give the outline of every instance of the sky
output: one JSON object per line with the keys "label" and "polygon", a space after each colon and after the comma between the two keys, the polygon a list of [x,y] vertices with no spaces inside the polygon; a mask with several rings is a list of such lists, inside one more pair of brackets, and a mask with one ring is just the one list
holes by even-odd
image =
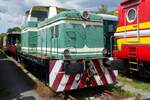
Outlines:
{"label": "sky", "polygon": [[5,32],[6,32],[8,28],[17,27],[15,26],[20,26],[25,10],[26,11],[32,7],[34,5],[39,5],[54,6],[66,8],[72,9],[76,9],[80,11],[85,11],[83,10],[92,11],[96,11],[102,3],[103,4],[107,6],[109,10],[112,10],[117,9],[117,8],[119,4],[122,0],[0,0],[0,33]]}

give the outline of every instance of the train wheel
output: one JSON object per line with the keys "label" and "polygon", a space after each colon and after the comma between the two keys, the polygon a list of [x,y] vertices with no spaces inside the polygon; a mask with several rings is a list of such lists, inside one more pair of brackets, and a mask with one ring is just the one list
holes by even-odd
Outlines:
{"label": "train wheel", "polygon": [[150,63],[141,61],[139,65],[139,76],[145,78],[150,78],[150,66],[149,68],[150,64]]}
{"label": "train wheel", "polygon": [[128,76],[130,73],[129,65],[129,61],[126,59],[124,59],[123,62],[122,66],[119,66],[119,72],[123,74]]}

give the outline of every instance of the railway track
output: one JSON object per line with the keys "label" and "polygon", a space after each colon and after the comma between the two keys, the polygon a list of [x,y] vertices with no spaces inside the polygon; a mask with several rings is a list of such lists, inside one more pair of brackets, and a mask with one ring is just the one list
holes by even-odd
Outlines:
{"label": "railway track", "polygon": [[60,93],[56,93],[54,92],[47,86],[42,82],[34,75],[28,70],[24,68],[24,66],[16,61],[16,60],[12,58],[8,58],[12,61],[27,75],[35,82],[37,83],[37,86],[35,86],[37,91],[41,97],[46,98],[46,100],[53,100],[51,99],[57,100],[61,100],[59,99],[64,100],[117,100],[114,98],[122,98],[119,94],[115,94],[112,92],[111,91],[110,87],[101,86],[99,87],[91,88],[87,88],[79,90],[75,90],[67,92]]}
{"label": "railway track", "polygon": [[[112,92],[107,90],[101,93],[97,92],[96,94],[87,95],[86,93],[83,93],[87,96],[83,97],[79,95],[67,94],[63,94],[61,95],[62,99],[67,100],[113,100],[122,99],[122,98],[119,94],[115,94]],[[84,91],[82,90],[81,90],[82,92]],[[88,90],[89,92],[89,89]]]}

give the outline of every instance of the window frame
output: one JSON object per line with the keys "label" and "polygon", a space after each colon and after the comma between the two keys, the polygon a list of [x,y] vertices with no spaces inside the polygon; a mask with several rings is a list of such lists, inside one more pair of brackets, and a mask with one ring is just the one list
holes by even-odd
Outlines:
{"label": "window frame", "polygon": [[[128,10],[126,16],[126,20],[130,23],[134,22],[136,20],[137,16],[137,10],[134,8],[132,8]],[[134,19],[131,19],[130,21],[129,14],[130,11],[134,11],[135,12]]]}

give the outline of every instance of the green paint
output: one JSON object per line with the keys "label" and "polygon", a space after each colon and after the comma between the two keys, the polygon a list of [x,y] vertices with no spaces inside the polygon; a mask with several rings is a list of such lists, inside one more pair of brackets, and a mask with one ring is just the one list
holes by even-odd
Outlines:
{"label": "green paint", "polygon": [[[24,30],[21,35],[21,43],[22,47],[26,47],[26,49],[22,49],[22,52],[25,52],[31,55],[34,54],[43,55],[47,55],[49,59],[50,58],[61,59],[69,59],[64,57],[64,51],[60,51],[58,50],[62,48],[71,49],[75,50],[72,52],[71,50],[70,53],[71,59],[92,59],[97,58],[95,59],[100,59],[104,57],[102,54],[102,47],[103,49],[105,45],[104,36],[104,32],[108,31],[104,27],[106,26],[101,16],[94,14],[90,13],[89,18],[85,21],[82,17],[80,13],[81,12],[76,11],[72,10],[74,11],[66,11],[62,12],[51,18],[45,19],[46,20],[40,22],[34,21],[27,21],[23,24],[22,29]],[[101,48],[101,50],[97,51],[90,51],[86,50],[86,52],[77,51],[78,49],[82,50],[83,48],[85,51],[85,47],[86,49],[93,48]],[[57,23],[61,21],[68,21],[66,20],[72,21],[73,21],[74,22],[67,23],[60,23],[60,24],[49,27],[47,26]],[[91,24],[85,24],[87,23],[93,23]],[[36,32],[35,29],[39,29]],[[46,48],[45,50],[42,48]],[[74,23],[75,20],[76,23]]]}

